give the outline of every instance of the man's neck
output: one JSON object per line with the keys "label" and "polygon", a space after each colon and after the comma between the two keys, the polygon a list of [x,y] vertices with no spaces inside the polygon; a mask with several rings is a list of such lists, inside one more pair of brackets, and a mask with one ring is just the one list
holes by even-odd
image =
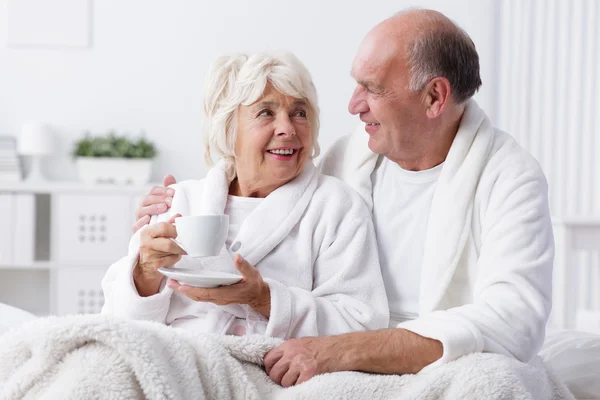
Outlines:
{"label": "man's neck", "polygon": [[402,169],[410,171],[421,171],[431,169],[443,163],[446,159],[459,128],[463,113],[461,113],[452,120],[429,132],[420,136],[421,142],[416,144],[409,149],[404,149],[401,154],[386,154],[385,156],[391,161],[399,165]]}
{"label": "man's neck", "polygon": [[410,160],[408,159],[397,160],[389,156],[386,156],[389,160],[397,164],[403,169],[407,171],[423,171],[431,169],[439,165],[445,161],[448,151],[444,155],[435,156],[432,154]]}

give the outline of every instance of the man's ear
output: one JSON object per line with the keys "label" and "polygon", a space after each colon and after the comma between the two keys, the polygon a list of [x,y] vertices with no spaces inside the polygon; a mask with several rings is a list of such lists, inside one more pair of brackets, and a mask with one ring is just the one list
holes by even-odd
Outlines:
{"label": "man's ear", "polygon": [[436,77],[428,83],[425,89],[425,97],[426,115],[430,118],[436,118],[441,114],[450,100],[451,92],[451,87],[449,81],[443,77]]}

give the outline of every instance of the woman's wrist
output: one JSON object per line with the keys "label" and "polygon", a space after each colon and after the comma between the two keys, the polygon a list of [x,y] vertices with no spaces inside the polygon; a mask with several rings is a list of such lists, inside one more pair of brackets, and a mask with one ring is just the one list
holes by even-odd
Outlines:
{"label": "woman's wrist", "polygon": [[270,316],[271,306],[271,302],[270,289],[267,283],[263,282],[261,294],[250,306],[258,312],[267,318],[271,317]]}
{"label": "woman's wrist", "polygon": [[163,277],[160,273],[152,274],[148,274],[139,260],[134,267],[133,272],[133,279],[135,287],[138,293],[142,297],[148,297],[156,294],[159,292]]}

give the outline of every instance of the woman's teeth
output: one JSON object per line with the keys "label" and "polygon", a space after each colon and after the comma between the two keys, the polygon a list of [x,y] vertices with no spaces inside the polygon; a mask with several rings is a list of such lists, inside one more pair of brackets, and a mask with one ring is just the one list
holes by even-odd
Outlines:
{"label": "woman's teeth", "polygon": [[291,155],[293,154],[295,150],[293,149],[283,149],[279,150],[266,150],[270,153],[280,155]]}
{"label": "woman's teeth", "polygon": [[379,123],[368,123],[365,125],[370,126],[376,126],[381,124]]}

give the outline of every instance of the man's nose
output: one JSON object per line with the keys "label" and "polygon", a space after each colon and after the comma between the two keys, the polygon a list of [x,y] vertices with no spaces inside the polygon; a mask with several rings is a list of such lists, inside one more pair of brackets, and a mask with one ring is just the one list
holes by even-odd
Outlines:
{"label": "man's nose", "polygon": [[365,90],[362,86],[358,85],[357,86],[353,93],[348,106],[348,110],[350,114],[355,115],[362,113],[368,112],[369,108],[365,96]]}

